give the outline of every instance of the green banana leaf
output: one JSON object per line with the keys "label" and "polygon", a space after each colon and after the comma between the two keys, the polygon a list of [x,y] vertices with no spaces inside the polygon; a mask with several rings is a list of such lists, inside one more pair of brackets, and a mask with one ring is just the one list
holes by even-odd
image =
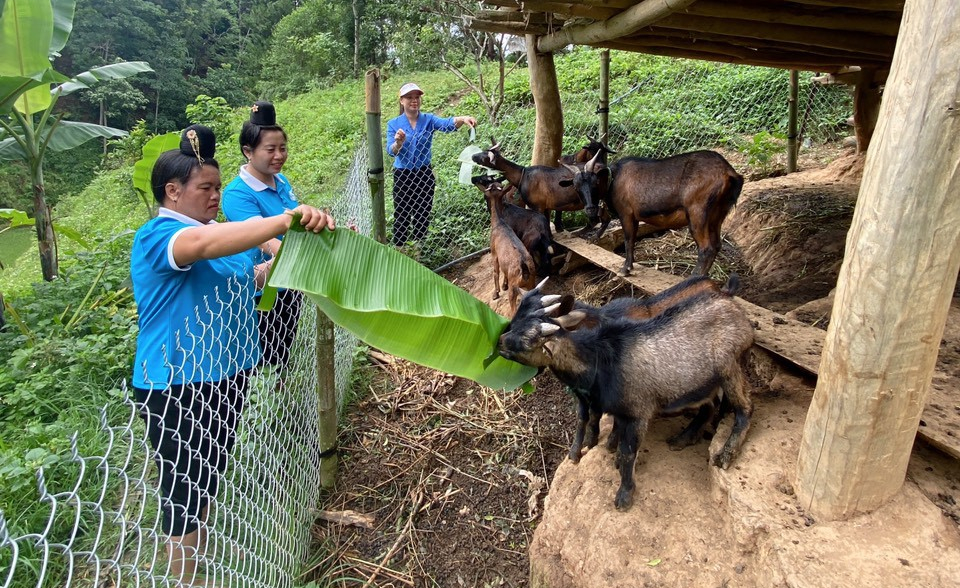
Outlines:
{"label": "green banana leaf", "polygon": [[159,155],[166,151],[179,148],[180,140],[180,132],[171,132],[163,135],[155,136],[146,143],[142,149],[142,158],[134,164],[133,183],[135,190],[139,192],[142,197],[152,201],[153,195],[151,184],[152,169]]}
{"label": "green banana leaf", "polygon": [[[30,78],[51,67],[48,55],[50,50],[54,33],[54,20],[53,7],[50,2],[23,0],[6,0],[0,20],[0,68],[0,76],[12,76],[22,78]],[[17,110],[28,115],[45,110],[52,101],[48,86],[35,86],[24,91],[17,96],[15,102]]]}
{"label": "green banana leaf", "polygon": [[268,279],[269,287],[301,289],[333,321],[366,343],[391,354],[440,371],[468,378],[490,388],[511,390],[522,386],[538,373],[536,369],[500,357],[496,352],[497,339],[509,321],[470,294],[392,248],[344,227],[315,234],[304,230],[295,217],[291,230],[287,232]]}
{"label": "green banana leaf", "polygon": [[55,89],[60,91],[61,95],[68,95],[78,90],[92,87],[103,81],[126,79],[139,73],[152,72],[154,71],[146,61],[124,61],[93,68],[89,70],[76,75],[67,82],[62,84]]}

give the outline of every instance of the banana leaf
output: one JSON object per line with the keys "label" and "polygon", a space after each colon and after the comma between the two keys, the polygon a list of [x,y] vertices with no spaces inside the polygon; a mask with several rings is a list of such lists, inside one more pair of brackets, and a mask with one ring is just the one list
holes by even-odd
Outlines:
{"label": "banana leaf", "polygon": [[180,133],[172,132],[162,135],[155,136],[146,143],[142,149],[142,158],[134,164],[133,184],[136,191],[144,198],[151,200],[153,196],[151,181],[152,169],[158,157],[165,151],[179,148],[180,138]]}
{"label": "banana leaf", "polygon": [[392,248],[345,228],[315,234],[305,231],[295,217],[291,230],[287,232],[268,279],[269,287],[301,289],[334,322],[352,333],[363,342],[391,354],[434,369],[470,379],[490,388],[511,390],[526,384],[536,373],[536,369],[500,357],[496,352],[496,342],[509,321],[465,291]]}

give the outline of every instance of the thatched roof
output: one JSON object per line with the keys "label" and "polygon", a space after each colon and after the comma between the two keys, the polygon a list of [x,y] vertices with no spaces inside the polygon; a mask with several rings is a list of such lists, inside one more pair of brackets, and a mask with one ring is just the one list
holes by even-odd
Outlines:
{"label": "thatched roof", "polygon": [[470,21],[470,28],[480,31],[538,36],[537,49],[541,52],[551,52],[572,44],[715,61],[837,73],[849,65],[886,70],[891,62],[905,0],[584,0],[573,2],[541,0],[484,0],[484,5],[493,9],[479,11]]}

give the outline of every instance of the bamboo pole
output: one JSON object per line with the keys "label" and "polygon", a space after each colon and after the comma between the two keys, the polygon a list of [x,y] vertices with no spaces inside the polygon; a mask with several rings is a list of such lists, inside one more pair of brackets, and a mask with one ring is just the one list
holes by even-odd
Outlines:
{"label": "bamboo pole", "polygon": [[960,5],[954,0],[907,0],[890,74],[884,92],[876,135],[867,153],[864,172],[835,295],[835,302],[824,344],[816,389],[804,426],[797,467],[796,494],[808,512],[825,519],[839,519],[874,510],[892,498],[903,485],[922,411],[928,398],[946,318],[960,267],[960,177],[960,100],[958,96],[956,63],[960,62]]}
{"label": "bamboo pole", "polygon": [[798,131],[797,126],[798,116],[799,72],[796,70],[790,70],[790,85],[788,103],[788,120],[787,173],[794,173],[797,169],[797,162],[799,146],[798,143]]}
{"label": "bamboo pole", "polygon": [[601,52],[600,77],[600,102],[598,110],[600,117],[600,140],[606,143],[610,144],[609,129],[609,81],[610,49],[605,49]]}
{"label": "bamboo pole", "polygon": [[372,216],[373,238],[381,243],[386,243],[384,182],[384,162],[381,129],[381,96],[380,73],[378,69],[374,68],[367,71],[365,78],[366,112],[366,126],[368,150],[368,179],[372,201]]}
{"label": "bamboo pole", "polygon": [[337,394],[335,380],[335,339],[333,322],[316,306],[316,366],[319,413],[319,444],[321,453],[320,482],[322,488],[331,489],[335,485],[338,467],[337,444],[338,431],[337,402]]}

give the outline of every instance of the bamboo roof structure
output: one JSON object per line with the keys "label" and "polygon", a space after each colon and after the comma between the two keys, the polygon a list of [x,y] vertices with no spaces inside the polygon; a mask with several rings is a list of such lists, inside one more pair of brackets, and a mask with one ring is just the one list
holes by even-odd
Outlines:
{"label": "bamboo roof structure", "polygon": [[483,0],[485,8],[469,19],[468,26],[474,30],[536,37],[536,50],[541,53],[550,53],[573,44],[675,57],[771,67],[837,73],[859,68],[883,71],[890,68],[905,0],[586,0],[565,2],[545,0]]}

